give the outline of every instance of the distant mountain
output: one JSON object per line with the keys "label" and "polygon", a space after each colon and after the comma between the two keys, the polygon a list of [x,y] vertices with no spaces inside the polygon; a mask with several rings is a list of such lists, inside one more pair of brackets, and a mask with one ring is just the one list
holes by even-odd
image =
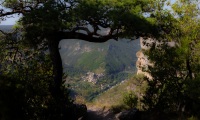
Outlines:
{"label": "distant mountain", "polygon": [[[64,40],[60,42],[60,51],[62,58],[63,63],[64,71],[69,71],[70,73],[69,69],[88,72],[88,71],[96,73],[113,74],[118,73],[123,71],[132,72],[136,69],[136,59],[137,61],[136,53],[140,48],[140,44],[139,40],[130,41],[128,40],[121,40],[117,41],[111,40],[107,42],[103,43],[93,43],[80,40]],[[0,25],[0,30],[2,30],[6,32],[11,31],[12,27],[12,25]]]}
{"label": "distant mountain", "polygon": [[67,75],[67,79],[66,83],[70,85],[73,91],[73,95],[80,95],[87,100],[92,100],[99,94],[105,91],[114,86],[122,81],[127,79],[135,73],[136,69],[136,63],[137,59],[136,54],[140,49],[140,40],[134,40],[132,41],[123,39],[118,41],[111,40],[104,43],[94,43],[88,42],[81,40],[64,40],[60,42],[60,51],[62,58],[64,70]]}
{"label": "distant mountain", "polygon": [[131,72],[135,71],[136,67],[136,62],[137,58],[136,56],[136,52],[140,50],[140,44],[139,40],[129,41],[131,40],[121,40],[117,41],[111,40],[107,42],[103,43],[92,43],[80,40],[62,40],[60,44],[60,52],[62,57],[63,63],[65,70],[73,68],[77,70],[78,69],[82,70],[83,71],[88,71],[96,73],[114,74],[117,73],[124,71]]}
{"label": "distant mountain", "polygon": [[5,32],[10,32],[13,26],[14,25],[0,25],[0,30],[3,30]]}

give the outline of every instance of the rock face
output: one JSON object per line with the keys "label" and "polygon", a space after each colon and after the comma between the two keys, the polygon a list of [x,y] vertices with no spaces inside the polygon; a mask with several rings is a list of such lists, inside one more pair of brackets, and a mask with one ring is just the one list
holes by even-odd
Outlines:
{"label": "rock face", "polygon": [[147,69],[148,65],[151,65],[149,61],[147,56],[145,55],[144,55],[143,51],[147,50],[151,47],[147,45],[149,45],[154,42],[152,39],[149,39],[145,40],[142,38],[140,38],[140,42],[141,50],[136,53],[136,55],[138,59],[136,63],[137,70],[137,74],[143,74],[149,78],[152,78],[150,74],[146,72],[143,72],[144,69]]}
{"label": "rock face", "polygon": [[[153,64],[148,60],[148,56],[144,55],[144,53],[142,53],[146,50],[149,50],[152,44],[155,44],[156,48],[160,48],[159,47],[162,43],[163,42],[159,42],[155,40],[148,38],[150,39],[146,39],[140,38],[140,42],[141,50],[136,53],[137,59],[138,57],[136,64],[137,70],[137,74],[142,74],[149,78],[150,79],[152,79],[152,76],[148,73],[143,71],[149,68],[147,67],[149,66],[153,66]],[[173,42],[167,42],[167,45],[171,47],[175,47],[176,45],[176,43],[172,41]]]}

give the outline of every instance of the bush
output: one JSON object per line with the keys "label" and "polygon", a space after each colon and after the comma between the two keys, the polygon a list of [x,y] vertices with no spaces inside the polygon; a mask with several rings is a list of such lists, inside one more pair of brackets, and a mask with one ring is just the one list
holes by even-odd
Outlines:
{"label": "bush", "polygon": [[133,108],[137,106],[138,99],[136,95],[135,94],[131,92],[131,93],[126,94],[123,99],[125,106],[126,104],[129,108]]}
{"label": "bush", "polygon": [[42,53],[38,51],[38,54],[34,54],[34,59],[31,58],[27,60],[27,56],[23,61],[23,57],[21,62],[15,61],[10,65],[9,60],[5,60],[4,64],[1,63],[2,68],[0,70],[0,119],[11,120],[37,120],[35,119],[44,120],[51,120],[62,118],[62,112],[68,119],[72,118],[73,114],[75,114],[73,110],[74,106],[73,105],[73,100],[69,96],[69,90],[63,84],[62,89],[63,94],[64,92],[64,97],[58,101],[55,97],[52,96],[52,92],[54,85],[52,74],[53,73],[52,69],[52,65],[50,61],[49,56]]}

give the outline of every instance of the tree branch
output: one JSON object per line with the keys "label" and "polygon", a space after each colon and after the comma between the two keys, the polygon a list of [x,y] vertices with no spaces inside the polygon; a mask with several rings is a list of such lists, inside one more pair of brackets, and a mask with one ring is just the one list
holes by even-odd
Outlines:
{"label": "tree branch", "polygon": [[88,35],[92,34],[92,32],[90,32],[88,28],[84,27],[77,27],[72,30],[74,32],[81,30],[85,31],[85,33],[86,31]]}
{"label": "tree branch", "polygon": [[78,39],[90,42],[98,43],[102,43],[107,41],[111,39],[113,39],[117,36],[113,35],[109,35],[111,34],[107,35],[98,37],[90,36],[89,36],[86,34],[74,32],[60,32],[56,35],[59,37],[59,40],[66,39]]}
{"label": "tree branch", "polygon": [[0,32],[5,35],[7,35],[7,33],[0,29]]}

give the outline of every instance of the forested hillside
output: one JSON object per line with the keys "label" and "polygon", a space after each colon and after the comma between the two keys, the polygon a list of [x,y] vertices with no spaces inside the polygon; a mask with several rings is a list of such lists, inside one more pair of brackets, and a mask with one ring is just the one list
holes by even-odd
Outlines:
{"label": "forested hillside", "polygon": [[60,52],[62,56],[63,64],[64,69],[67,70],[67,68],[72,68],[81,70],[85,71],[89,71],[97,73],[101,73],[112,74],[120,72],[125,71],[133,72],[136,68],[135,63],[137,58],[136,57],[135,53],[140,49],[139,40],[129,41],[131,40],[122,40],[118,41],[118,42],[113,40],[103,43],[96,43],[98,44],[83,41],[73,40],[69,40],[65,41],[63,40],[60,44]]}
{"label": "forested hillside", "polygon": [[140,48],[140,44],[139,40],[126,40],[116,41],[112,40],[104,43],[96,43],[98,44],[83,41],[73,40],[69,40],[65,41],[63,40],[60,44],[60,52],[62,57],[64,70],[67,76],[67,83],[70,84],[77,94],[81,95],[88,100],[92,100],[95,96],[104,91],[115,85],[123,80],[127,79],[130,75],[135,73],[136,69],[136,59],[137,61],[136,53]]}

